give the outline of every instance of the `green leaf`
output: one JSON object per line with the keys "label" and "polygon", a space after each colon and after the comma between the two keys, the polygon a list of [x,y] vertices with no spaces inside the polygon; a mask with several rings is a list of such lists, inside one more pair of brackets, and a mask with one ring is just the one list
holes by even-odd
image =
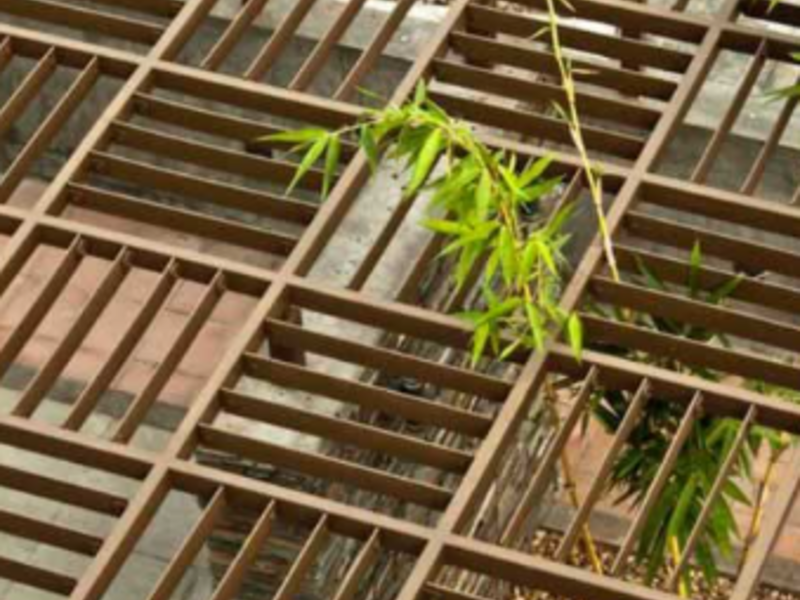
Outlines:
{"label": "green leaf", "polygon": [[735,292],[744,277],[740,274],[734,277],[733,277],[713,291],[708,298],[708,303],[715,305],[730,297]]}
{"label": "green leaf", "polygon": [[683,487],[677,503],[668,524],[667,531],[668,538],[676,538],[681,541],[686,538],[686,533],[688,522],[688,516],[695,499],[698,483],[697,477],[693,474],[688,481]]}
{"label": "green leaf", "polygon": [[425,227],[437,233],[441,233],[447,235],[460,235],[471,232],[468,226],[457,221],[453,221],[434,219],[428,219],[422,222]]}
{"label": "green leaf", "polygon": [[694,299],[697,295],[699,283],[700,270],[702,267],[702,253],[699,241],[697,241],[693,246],[690,257],[690,267],[688,284],[690,297]]}
{"label": "green leaf", "polygon": [[308,145],[313,143],[328,135],[328,131],[322,129],[310,128],[308,129],[303,129],[281,132],[257,138],[257,142],[275,142]]}
{"label": "green leaf", "polygon": [[528,187],[542,176],[552,163],[554,159],[552,156],[548,155],[534,162],[522,174],[519,179],[519,183],[521,187]]}
{"label": "green leaf", "polygon": [[546,338],[546,333],[542,316],[536,306],[532,303],[526,303],[525,308],[529,326],[534,342],[535,348],[541,351],[544,346]]}
{"label": "green leaf", "polygon": [[415,90],[414,101],[414,106],[420,106],[426,101],[427,97],[427,88],[426,84],[424,80],[420,80],[417,85]]}
{"label": "green leaf", "polygon": [[500,232],[498,246],[503,277],[506,285],[511,285],[515,279],[517,260],[514,236],[507,227],[503,227]]}
{"label": "green leaf", "polygon": [[489,217],[492,207],[492,193],[493,183],[491,175],[488,170],[484,169],[481,174],[478,186],[477,186],[475,195],[477,216],[479,220],[485,220]]}
{"label": "green leaf", "polygon": [[360,129],[360,144],[365,153],[373,173],[377,170],[379,161],[379,155],[378,144],[371,127],[367,125],[363,125]]}
{"label": "green leaf", "polygon": [[568,319],[567,324],[567,332],[568,340],[574,356],[580,361],[583,353],[583,325],[578,314],[573,312]]}
{"label": "green leaf", "polygon": [[330,189],[335,178],[338,167],[341,154],[341,142],[338,135],[332,134],[329,139],[326,155],[323,181],[322,198],[327,199]]}
{"label": "green leaf", "polygon": [[539,237],[536,237],[536,242],[539,249],[539,254],[547,267],[550,270],[551,274],[557,276],[559,271],[551,249],[546,242]]}
{"label": "green leaf", "polygon": [[325,136],[320,138],[311,145],[297,169],[296,173],[286,192],[287,195],[291,193],[306,174],[310,171],[326,150],[330,139],[327,132]]}
{"label": "green leaf", "polygon": [[473,344],[471,362],[473,368],[477,366],[484,353],[491,334],[491,328],[489,324],[484,324],[477,327],[473,339]]}
{"label": "green leaf", "polygon": [[406,191],[406,197],[414,196],[426,182],[439,157],[443,143],[444,135],[441,129],[435,129],[428,136],[419,153],[411,180]]}

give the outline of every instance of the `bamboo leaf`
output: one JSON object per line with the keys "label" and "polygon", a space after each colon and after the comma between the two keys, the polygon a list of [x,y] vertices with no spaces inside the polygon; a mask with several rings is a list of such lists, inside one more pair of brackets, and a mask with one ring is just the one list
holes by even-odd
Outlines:
{"label": "bamboo leaf", "polygon": [[567,333],[570,346],[575,357],[580,361],[582,357],[584,341],[583,325],[578,314],[573,312],[568,319],[567,324]]}
{"label": "bamboo leaf", "polygon": [[379,162],[379,155],[378,144],[371,127],[367,125],[363,125],[360,129],[360,144],[365,153],[373,173],[377,170]]}
{"label": "bamboo leaf", "polygon": [[334,134],[330,136],[327,148],[324,172],[323,183],[322,198],[327,199],[330,189],[335,178],[338,167],[341,154],[341,142],[339,136]]}
{"label": "bamboo leaf", "polygon": [[514,236],[507,227],[503,227],[500,232],[498,246],[503,277],[506,285],[511,285],[515,279],[517,260]]}
{"label": "bamboo leaf", "polygon": [[322,129],[311,128],[281,132],[260,137],[255,140],[258,142],[262,142],[266,143],[273,142],[299,144],[308,145],[313,143],[328,135],[328,131]]}
{"label": "bamboo leaf", "polygon": [[328,145],[330,139],[326,132],[325,137],[321,137],[311,145],[297,169],[294,177],[287,190],[286,195],[291,194],[298,184],[303,178],[313,167],[322,156]]}
{"label": "bamboo leaf", "polygon": [[422,147],[419,153],[411,180],[406,191],[406,197],[410,197],[416,194],[426,182],[439,157],[442,147],[444,134],[441,129],[436,129],[429,134]]}
{"label": "bamboo leaf", "polygon": [[488,170],[484,169],[481,174],[475,197],[476,201],[476,206],[477,218],[480,220],[486,220],[491,212],[492,206],[492,193],[493,183],[491,175]]}

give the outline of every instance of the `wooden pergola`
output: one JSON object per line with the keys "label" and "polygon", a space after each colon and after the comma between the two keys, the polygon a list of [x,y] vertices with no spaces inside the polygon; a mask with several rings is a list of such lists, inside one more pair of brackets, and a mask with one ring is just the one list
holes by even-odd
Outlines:
{"label": "wooden pergola", "polygon": [[[608,473],[600,471],[562,538],[557,559],[532,556],[519,542],[594,386],[621,388],[637,394],[631,413],[652,395],[687,406],[669,454],[674,460],[700,411],[792,433],[800,433],[800,407],[728,382],[740,376],[800,391],[800,367],[742,347],[721,348],[585,314],[587,337],[730,375],[718,383],[590,349],[579,363],[558,339],[540,353],[513,356],[520,372],[513,382],[484,371],[312,331],[298,317],[309,311],[461,352],[470,345],[471,329],[451,313],[465,301],[456,296],[441,311],[424,304],[418,291],[444,241],[437,235],[419,252],[394,300],[378,299],[363,288],[409,214],[409,204],[398,205],[346,287],[327,286],[307,275],[347,215],[371,174],[365,157],[351,145],[331,196],[323,205],[308,200],[321,184],[321,172],[311,172],[294,198],[203,176],[203,168],[285,187],[297,166],[277,148],[252,150],[251,141],[286,126],[334,128],[356,122],[364,110],[357,95],[416,1],[399,0],[330,97],[314,94],[312,85],[366,2],[349,0],[286,89],[266,82],[270,70],[291,43],[316,0],[298,0],[243,73],[219,72],[269,1],[248,0],[196,65],[181,54],[214,10],[217,0],[0,0],[0,74],[16,60],[33,64],[0,110],[0,135],[6,136],[56,73],[67,73],[72,82],[24,144],[0,179],[0,311],[14,285],[43,248],[58,255],[58,266],[0,347],[0,374],[6,374],[83,262],[100,260],[105,270],[99,286],[0,424],[0,443],[135,480],[138,490],[130,500],[16,467],[0,468],[0,486],[114,517],[113,531],[103,539],[23,516],[0,511],[0,531],[92,557],[89,568],[77,579],[0,557],[0,578],[81,600],[101,599],[168,494],[177,490],[201,497],[205,510],[149,596],[153,600],[169,599],[226,505],[259,510],[261,515],[214,594],[214,600],[234,599],[276,516],[308,525],[312,533],[275,599],[292,599],[328,532],[362,544],[335,597],[356,598],[363,575],[384,553],[400,553],[414,562],[398,598],[481,599],[481,594],[449,585],[457,572],[577,600],[658,600],[676,595],[571,565],[568,557],[602,492]],[[721,0],[711,12],[694,12],[686,0],[669,9],[623,0],[569,0],[581,21],[564,20],[563,42],[574,54],[587,145],[603,171],[621,269],[632,274],[641,258],[666,281],[681,284],[689,273],[688,253],[697,241],[716,262],[701,269],[702,285],[718,285],[737,270],[774,273],[796,281],[800,272],[800,252],[764,240],[764,235],[800,238],[800,213],[795,206],[761,197],[759,187],[797,105],[788,99],[738,190],[721,189],[707,180],[766,62],[789,62],[800,47],[800,7],[787,1],[768,12],[766,2]],[[527,156],[555,155],[554,171],[565,174],[564,201],[585,195],[580,159],[572,152],[568,128],[546,107],[561,97],[553,56],[530,40],[539,31],[546,0],[514,0],[499,7],[476,0],[454,0],[425,50],[416,56],[390,101],[402,104],[421,80],[429,80],[432,98],[451,113],[477,126],[488,144]],[[597,239],[587,249],[561,300],[565,309],[580,309],[587,298],[677,321],[707,325],[732,336],[782,351],[800,351],[800,327],[791,320],[800,305],[800,288],[764,277],[746,277],[735,291],[736,307],[710,306],[678,294],[610,280]],[[473,536],[476,514],[494,487],[496,474],[546,378],[554,373],[583,383],[561,430],[554,436],[498,540]],[[229,293],[256,299],[250,314],[161,452],[141,451],[130,443],[204,325]],[[200,291],[184,325],[144,390],[131,400],[109,440],[86,435],[81,429],[175,288],[188,282]],[[146,272],[151,284],[135,317],[59,425],[31,418],[127,277]],[[730,103],[689,178],[664,176],[659,165],[723,50],[751,57]],[[433,519],[414,521],[221,470],[193,460],[199,447],[349,485],[428,510]],[[434,468],[457,482],[449,487],[227,431],[214,424],[221,413],[290,429]],[[253,397],[236,388],[244,376],[334,399],[367,411],[390,415],[445,434],[443,443],[357,421],[321,415]],[[115,89],[33,208],[7,203],[75,113],[107,81]],[[732,592],[734,600],[751,598],[799,491],[800,460],[787,465]],[[313,353],[483,400],[491,409],[474,409],[317,371],[295,357]],[[268,256],[264,262],[243,261],[81,221],[72,215],[83,209]],[[654,500],[672,471],[667,459],[647,500],[634,518],[616,562],[630,556]],[[183,195],[224,211],[240,211],[258,218],[249,222],[154,200],[158,193]],[[609,467],[630,429],[622,426],[603,467]],[[176,155],[193,167],[183,172],[157,163]],[[686,217],[699,215],[718,226],[700,226]]]}

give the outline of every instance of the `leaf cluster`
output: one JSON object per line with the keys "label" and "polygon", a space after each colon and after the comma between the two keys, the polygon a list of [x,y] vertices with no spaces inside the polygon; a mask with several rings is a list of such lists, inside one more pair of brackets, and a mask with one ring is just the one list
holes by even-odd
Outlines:
{"label": "leaf cluster", "polygon": [[[697,418],[665,486],[647,520],[638,544],[638,561],[646,565],[648,580],[666,571],[676,558],[674,548],[684,548],[709,498],[716,479],[739,434],[741,422],[733,419],[702,415]],[[648,406],[613,469],[609,485],[619,502],[630,502],[635,506],[643,502],[656,477],[684,414],[684,408],[666,398],[650,398]],[[735,505],[752,505],[739,483],[753,479],[753,460],[765,442],[775,452],[785,448],[786,440],[773,430],[758,426],[751,429],[743,449],[739,454],[718,498],[711,508],[710,516],[692,557],[709,583],[718,577],[718,560],[731,558],[734,542],[741,537],[734,516]],[[706,343],[728,345],[724,337],[709,329],[643,314],[616,312],[614,318],[672,335]],[[703,260],[701,249],[698,243],[691,253],[689,270],[683,290],[692,299],[714,305],[721,304],[734,293],[742,278],[737,276],[712,289],[703,289],[699,283]],[[609,432],[617,431],[632,399],[628,393],[604,389],[594,399],[593,414]],[[620,355],[713,380],[720,378],[715,372],[670,361],[656,361],[648,356],[634,356],[630,349],[611,349]],[[638,262],[639,284],[656,291],[667,291],[667,285],[643,263]],[[765,391],[764,384],[753,382],[754,386]]]}
{"label": "leaf cluster", "polygon": [[464,287],[476,269],[480,269],[480,303],[462,316],[475,326],[472,355],[474,364],[490,349],[502,358],[520,348],[541,349],[550,335],[563,329],[577,356],[583,345],[581,324],[577,316],[564,313],[558,302],[567,262],[562,251],[569,238],[565,228],[572,212],[568,206],[549,216],[540,204],[562,183],[560,178],[546,175],[552,160],[545,158],[525,162],[513,153],[492,150],[479,141],[469,126],[452,118],[429,98],[424,84],[419,84],[412,102],[369,112],[357,125],[333,132],[322,130],[304,130],[269,136],[268,141],[296,144],[294,151],[303,154],[291,189],[314,165],[322,161],[325,177],[323,196],[327,194],[337,171],[344,136],[355,136],[374,170],[383,156],[402,163],[409,176],[402,195],[407,202],[423,192],[429,199],[429,216],[423,225],[447,239],[441,255],[452,260],[455,287]]}

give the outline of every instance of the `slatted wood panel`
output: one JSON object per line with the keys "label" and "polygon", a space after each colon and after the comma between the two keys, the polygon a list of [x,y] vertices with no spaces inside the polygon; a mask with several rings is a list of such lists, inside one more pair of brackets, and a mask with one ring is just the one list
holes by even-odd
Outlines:
{"label": "slatted wood panel", "polygon": [[[0,512],[0,528],[40,544],[53,545],[86,558],[82,570],[69,574],[1,557],[0,578],[79,600],[100,600],[131,561],[165,499],[178,492],[196,497],[202,510],[149,593],[152,599],[169,598],[225,511],[244,506],[255,514],[249,534],[214,590],[213,598],[235,598],[280,518],[305,526],[308,534],[275,597],[293,598],[333,535],[348,539],[355,552],[329,593],[336,599],[358,597],[361,582],[392,553],[406,561],[396,598],[492,598],[525,589],[572,598],[657,599],[674,597],[674,577],[664,590],[627,582],[620,574],[695,419],[702,413],[736,418],[742,432],[722,468],[729,468],[749,428],[759,425],[800,433],[800,411],[781,400],[734,384],[741,376],[797,390],[797,366],[778,357],[797,352],[796,207],[763,194],[765,172],[782,146],[797,104],[786,101],[737,189],[724,189],[713,175],[765,68],[789,61],[800,45],[800,14],[792,2],[771,10],[734,0],[702,4],[679,0],[671,7],[619,0],[571,0],[577,13],[563,16],[561,35],[577,71],[587,145],[603,171],[623,282],[610,281],[597,239],[585,247],[562,301],[564,308],[584,310],[590,346],[580,364],[558,339],[535,356],[520,351],[503,364],[473,369],[464,358],[471,331],[452,314],[470,302],[469,292],[454,292],[433,302],[420,289],[438,267],[439,236],[419,245],[393,298],[378,298],[368,285],[413,214],[411,201],[395,205],[347,282],[341,286],[313,277],[314,268],[354,212],[370,171],[365,159],[350,143],[331,197],[319,204],[320,174],[314,170],[289,198],[283,192],[297,164],[284,147],[254,142],[262,135],[293,127],[337,128],[355,122],[364,111],[359,90],[394,52],[392,43],[413,25],[418,2],[398,0],[373,24],[365,43],[343,49],[349,30],[373,8],[362,0],[344,2],[314,43],[302,40],[310,16],[326,2],[298,1],[272,18],[277,28],[267,37],[260,28],[271,1],[248,0],[221,21],[216,1],[10,0],[0,3],[0,84],[7,86],[0,112],[0,135],[9,154],[0,183],[0,310],[8,311],[24,278],[39,282],[0,346],[0,372],[9,371],[75,278],[90,269],[97,285],[0,419],[0,446],[51,456],[135,481],[129,498],[13,464],[0,466],[0,487],[104,514],[113,522],[103,538],[10,511]],[[389,102],[403,102],[425,78],[436,101],[473,125],[486,143],[533,157],[551,153],[564,180],[559,202],[579,201],[587,195],[567,129],[550,107],[561,99],[552,49],[540,35],[546,0],[494,3],[454,0],[416,57],[407,57]],[[609,574],[595,575],[569,563],[569,554],[595,512],[609,469],[649,402],[674,402],[684,413],[656,481],[630,523]],[[552,478],[552,469],[596,387],[622,390],[632,398],[629,412],[551,558],[520,551],[519,536]],[[492,495],[501,468],[546,380],[565,378],[575,388],[570,411],[528,479],[498,537],[476,536],[476,520]],[[134,442],[194,343],[230,295],[248,298],[250,308],[206,371],[206,378],[160,451],[140,450]],[[194,290],[191,306],[144,387],[130,398],[106,435],[94,435],[87,423],[178,287]],[[39,418],[40,409],[106,311],[119,302],[131,277],[147,278],[145,295],[109,352],[58,423]],[[720,56],[726,52],[742,57],[736,91],[690,173],[677,177],[663,166]],[[758,539],[735,579],[733,598],[744,600],[754,592],[798,492],[800,466],[787,466]],[[706,345],[589,312],[597,303],[691,325],[711,326],[735,340],[730,347]],[[740,273],[733,303],[714,307],[679,294],[690,270],[689,253],[698,241],[711,261],[698,272],[700,286],[711,289]],[[194,460],[211,452],[324,483],[294,488],[283,478],[253,478]],[[355,448],[355,452],[314,452],[273,441],[275,430],[324,440],[323,448]],[[43,172],[36,164],[59,154],[33,202],[20,202],[20,189]],[[663,366],[676,359],[726,376],[716,383]],[[281,79],[273,69],[301,44],[307,49],[294,75]],[[655,291],[644,286],[637,268],[641,261],[672,287]],[[333,84],[321,85],[338,51],[353,58]],[[319,325],[332,322],[371,333],[346,339]],[[608,351],[618,345],[655,357],[649,365]],[[318,398],[305,408],[279,401],[283,394],[300,392]],[[215,38],[203,52],[194,51],[211,23]],[[701,537],[710,509],[699,518],[689,548]],[[250,51],[244,69],[233,68],[233,56]],[[233,420],[249,422],[252,435],[229,426]],[[36,266],[41,254],[48,254],[49,273]]]}

